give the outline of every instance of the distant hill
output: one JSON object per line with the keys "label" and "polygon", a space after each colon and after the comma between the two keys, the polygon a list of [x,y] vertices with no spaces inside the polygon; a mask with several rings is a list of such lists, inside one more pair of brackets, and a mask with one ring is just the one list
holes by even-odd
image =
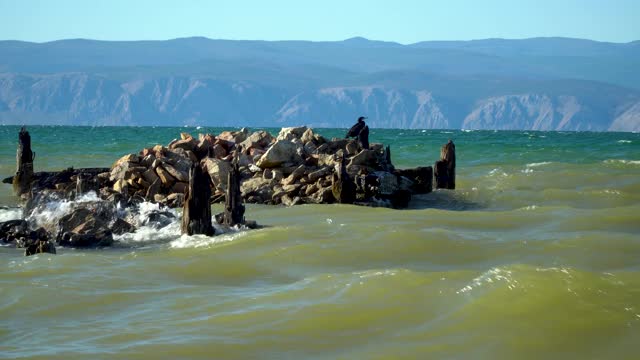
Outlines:
{"label": "distant hill", "polygon": [[425,42],[407,45],[356,38],[335,42],[279,41],[240,41],[187,38],[164,41],[109,42],[78,39],[39,43],[0,40],[0,124],[143,125],[280,126],[304,124],[313,126],[342,127],[350,125],[358,115],[366,115],[374,127],[640,131],[640,42],[621,44],[562,38],[542,38],[519,40],[490,39],[473,41]]}

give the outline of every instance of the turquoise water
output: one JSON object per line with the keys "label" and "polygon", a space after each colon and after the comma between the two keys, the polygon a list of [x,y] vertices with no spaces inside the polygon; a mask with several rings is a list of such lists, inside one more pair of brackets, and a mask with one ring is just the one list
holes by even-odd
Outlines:
{"label": "turquoise water", "polygon": [[[563,359],[637,359],[640,340],[640,133],[579,133],[504,131],[372,130],[371,141],[391,145],[393,163],[398,167],[430,165],[438,158],[440,145],[453,138],[457,151],[457,189],[417,196],[408,211],[338,205],[304,205],[290,208],[248,205],[246,216],[268,226],[260,230],[212,237],[182,237],[174,226],[157,232],[145,231],[121,239],[117,248],[93,251],[60,249],[58,254],[24,258],[18,249],[0,247],[0,358],[273,358],[314,358]],[[37,171],[76,167],[110,166],[120,156],[159,143],[166,144],[183,131],[220,133],[220,128],[132,128],[30,127]],[[0,177],[14,173],[18,126],[0,126]],[[0,205],[16,205],[10,185],[0,184]],[[316,129],[322,136],[343,136],[344,129]],[[16,209],[0,209],[0,221],[17,215]]]}

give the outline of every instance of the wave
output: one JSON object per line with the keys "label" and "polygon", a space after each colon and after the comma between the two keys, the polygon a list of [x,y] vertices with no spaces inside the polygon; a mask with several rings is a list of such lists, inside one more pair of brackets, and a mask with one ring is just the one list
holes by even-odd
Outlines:
{"label": "wave", "polygon": [[632,141],[630,140],[618,140],[617,143],[632,143]]}
{"label": "wave", "polygon": [[610,164],[615,164],[634,165],[640,165],[640,160],[635,160],[617,159],[608,159],[603,161],[605,162],[603,163]]}
{"label": "wave", "polygon": [[22,217],[22,209],[20,208],[0,208],[0,222],[3,222],[11,220],[21,219]]}
{"label": "wave", "polygon": [[535,167],[539,167],[547,165],[552,164],[552,162],[541,162],[537,163],[530,163],[526,164],[527,169],[528,168]]}

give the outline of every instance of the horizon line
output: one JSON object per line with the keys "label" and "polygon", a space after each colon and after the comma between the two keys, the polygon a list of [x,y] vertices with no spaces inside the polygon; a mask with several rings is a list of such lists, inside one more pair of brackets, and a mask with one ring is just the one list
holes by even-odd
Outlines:
{"label": "horizon line", "polygon": [[0,42],[18,42],[34,44],[45,44],[68,41],[84,41],[107,42],[115,43],[122,42],[164,42],[180,40],[199,39],[214,41],[260,42],[296,42],[319,43],[336,43],[360,41],[365,42],[394,44],[402,46],[409,46],[424,43],[473,42],[497,40],[508,41],[521,41],[545,39],[570,40],[577,40],[605,44],[611,44],[626,45],[640,42],[640,39],[624,42],[603,41],[586,38],[559,36],[539,36],[519,38],[506,38],[494,37],[473,39],[461,40],[425,40],[409,43],[403,43],[395,41],[371,39],[361,36],[355,36],[340,40],[315,40],[293,39],[266,40],[262,39],[249,39],[211,38],[206,36],[196,35],[190,36],[162,39],[115,40],[111,39],[83,38],[81,37],[75,38],[67,38],[45,41],[35,41],[12,39],[0,39]]}

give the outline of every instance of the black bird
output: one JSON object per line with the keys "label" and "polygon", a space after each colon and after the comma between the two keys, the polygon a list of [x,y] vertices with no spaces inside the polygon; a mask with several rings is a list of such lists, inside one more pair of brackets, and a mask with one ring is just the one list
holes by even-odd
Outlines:
{"label": "black bird", "polygon": [[359,117],[357,123],[350,128],[346,135],[346,138],[355,137],[357,137],[366,125],[364,121],[367,117]]}

